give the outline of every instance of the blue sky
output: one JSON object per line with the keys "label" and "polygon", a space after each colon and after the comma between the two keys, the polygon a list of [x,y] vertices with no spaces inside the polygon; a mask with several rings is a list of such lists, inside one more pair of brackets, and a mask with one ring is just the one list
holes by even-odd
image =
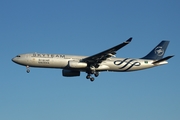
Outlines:
{"label": "blue sky", "polygon": [[[0,120],[47,120],[51,119],[56,120],[70,120],[74,119],[83,120],[110,120],[108,119],[118,120],[122,119],[127,120],[180,120],[180,80],[178,60],[180,59],[179,54],[180,49],[179,45],[180,23],[179,25],[180,18],[179,9],[180,3],[178,0],[164,0],[148,1],[138,0],[134,1],[130,0],[125,1],[117,0],[68,0],[55,0],[51,1],[43,0],[2,0],[0,3],[0,19],[1,25],[0,29],[1,65],[0,69],[1,73],[0,78]],[[175,55],[175,57],[169,60],[169,64],[162,66],[142,71],[125,73],[103,72],[93,83],[85,78],[86,74],[82,73],[80,77],[68,78],[62,77],[61,70],[57,69],[49,69],[31,68],[31,73],[27,75],[25,67],[13,63],[10,59],[18,54],[31,52],[50,53],[75,54],[80,55],[93,55],[128,39],[129,37],[133,37],[133,41],[129,45],[118,51],[116,57],[129,57],[138,58],[144,56],[158,44],[162,40],[170,40],[170,44],[166,52],[165,56],[170,55]]]}

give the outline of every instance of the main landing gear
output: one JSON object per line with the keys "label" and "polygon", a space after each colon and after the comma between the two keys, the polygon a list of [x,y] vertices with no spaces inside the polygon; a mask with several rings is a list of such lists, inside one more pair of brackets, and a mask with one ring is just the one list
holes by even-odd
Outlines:
{"label": "main landing gear", "polygon": [[90,72],[92,73],[88,72],[87,73],[86,79],[91,79],[89,80],[93,82],[95,79],[95,78],[91,76],[93,73],[95,77],[98,77],[99,76],[99,72]]}
{"label": "main landing gear", "polygon": [[26,66],[26,72],[29,73],[30,71],[29,66]]}

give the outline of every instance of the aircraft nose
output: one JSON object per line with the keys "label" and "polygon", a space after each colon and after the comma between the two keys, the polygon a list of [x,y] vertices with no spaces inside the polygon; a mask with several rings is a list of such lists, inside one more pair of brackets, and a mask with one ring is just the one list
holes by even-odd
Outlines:
{"label": "aircraft nose", "polygon": [[10,59],[14,62],[15,62],[15,58]]}
{"label": "aircraft nose", "polygon": [[17,63],[17,61],[16,57],[15,57],[11,59],[14,63]]}

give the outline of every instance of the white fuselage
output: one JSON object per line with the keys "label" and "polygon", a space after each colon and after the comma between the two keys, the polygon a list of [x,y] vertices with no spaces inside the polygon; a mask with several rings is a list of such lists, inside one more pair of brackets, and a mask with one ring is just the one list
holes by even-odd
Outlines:
{"label": "white fuselage", "polygon": [[[86,56],[77,56],[73,55],[55,54],[45,54],[35,53],[31,53],[29,54],[22,54],[12,59],[12,60],[18,64],[31,67],[51,68],[70,69],[74,70],[85,71],[88,69],[87,64],[88,63],[81,62],[82,59],[88,57]],[[157,64],[151,64],[155,61],[153,60],[141,59],[123,58],[109,58],[103,61],[104,62],[99,63],[99,67],[95,68],[91,68],[94,69],[96,71],[114,71],[119,72],[132,71],[145,69],[153,67],[159,65],[166,64],[167,62],[167,61]]]}
{"label": "white fuselage", "polygon": [[133,71],[145,69],[153,67],[160,65],[167,64],[167,60],[173,57],[174,56],[168,56],[164,58],[163,57],[164,54],[167,47],[169,43],[169,41],[162,41],[150,52],[145,56],[140,59],[128,58],[115,58],[116,52],[128,44],[132,41],[132,37],[129,38],[129,39],[124,42],[117,45],[108,49],[93,55],[89,56],[66,55],[64,54],[50,54],[34,53],[22,54],[18,55],[11,60],[16,63],[21,65],[26,66],[26,72],[29,73],[30,71],[29,67],[51,68],[55,68],[62,69],[62,75],[65,77],[71,77],[80,76],[81,71],[82,72],[86,72],[87,74],[86,79],[90,79],[90,81],[94,81],[93,75],[98,78],[100,70],[101,71],[105,71],[124,72]]}

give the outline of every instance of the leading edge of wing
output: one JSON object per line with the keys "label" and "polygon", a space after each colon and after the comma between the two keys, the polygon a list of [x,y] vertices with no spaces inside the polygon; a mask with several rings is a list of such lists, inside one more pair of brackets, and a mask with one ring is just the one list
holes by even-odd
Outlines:
{"label": "leading edge of wing", "polygon": [[98,63],[104,60],[105,60],[110,57],[116,54],[116,50],[117,51],[128,44],[132,41],[132,37],[129,38],[129,39],[122,43],[111,48],[104,51],[91,56],[86,58],[82,59],[82,61],[87,62],[94,62]]}

